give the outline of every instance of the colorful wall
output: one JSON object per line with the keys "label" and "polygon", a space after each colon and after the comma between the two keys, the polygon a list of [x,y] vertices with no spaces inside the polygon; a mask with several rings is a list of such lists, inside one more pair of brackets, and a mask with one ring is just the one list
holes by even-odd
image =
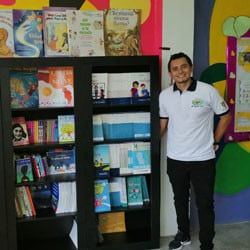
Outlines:
{"label": "colorful wall", "polygon": [[[226,88],[227,84],[226,79],[227,47],[227,36],[234,36],[235,33],[240,32],[245,33],[250,27],[250,23],[245,20],[249,19],[244,17],[244,21],[236,24],[235,20],[240,16],[250,17],[250,8],[249,1],[243,0],[195,0],[195,26],[194,49],[194,61],[195,69],[194,73],[196,78],[204,77],[204,80],[209,80],[220,92],[224,97],[226,94]],[[250,220],[250,141],[247,142],[221,143],[221,148],[217,156],[217,173],[215,191],[216,223],[230,223]],[[204,75],[204,68],[206,71]]]}

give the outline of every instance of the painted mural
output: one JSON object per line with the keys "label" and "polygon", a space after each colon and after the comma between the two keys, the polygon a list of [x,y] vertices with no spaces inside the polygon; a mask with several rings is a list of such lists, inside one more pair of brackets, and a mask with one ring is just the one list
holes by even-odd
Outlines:
{"label": "painted mural", "polygon": [[[196,71],[196,77],[203,76],[202,73],[205,67],[205,80],[213,79],[211,83],[217,88],[222,95],[226,97],[226,92],[230,91],[227,87],[227,83],[228,49],[228,37],[235,38],[243,36],[249,30],[250,26],[249,18],[250,8],[249,1],[245,0],[199,0],[195,2],[195,27],[196,29],[194,43],[194,65],[200,65]],[[218,153],[217,158],[217,173],[215,190],[216,223],[225,223],[245,221],[250,221],[250,141],[244,141],[242,142],[233,142],[221,143],[221,149]],[[212,74],[216,71],[216,77]],[[204,54],[209,56],[204,58]],[[204,25],[204,19],[207,22]],[[202,35],[202,39],[198,38]]]}
{"label": "painted mural", "polygon": [[24,9],[25,5],[25,9],[42,9],[43,6],[71,6],[76,7],[83,10],[100,10],[110,8],[120,8],[135,9],[137,8],[142,10],[141,27],[141,47],[143,55],[159,55],[161,58],[161,50],[159,49],[162,45],[162,0],[126,0],[128,1],[120,0],[90,0],[72,1],[72,4],[69,4],[69,1],[61,0],[41,0],[37,1],[23,0],[0,0],[0,8],[5,9]]}

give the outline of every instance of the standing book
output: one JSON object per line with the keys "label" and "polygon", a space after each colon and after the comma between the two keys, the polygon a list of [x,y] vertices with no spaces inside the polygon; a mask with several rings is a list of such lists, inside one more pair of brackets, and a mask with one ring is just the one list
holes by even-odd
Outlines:
{"label": "standing book", "polygon": [[30,158],[23,158],[25,159],[19,158],[21,159],[16,159],[16,182],[19,183],[32,182],[34,178],[33,177],[32,167],[32,163]]}
{"label": "standing book", "polygon": [[67,25],[66,9],[68,9],[69,8],[61,7],[44,7],[43,10],[43,18],[44,42],[44,46],[45,56],[48,57],[65,56],[69,56],[68,32]]}
{"label": "standing book", "polygon": [[44,55],[43,44],[43,25],[42,10],[29,10],[13,9],[14,36],[14,40],[15,52],[16,56],[21,57],[41,57]]}
{"label": "standing book", "polygon": [[28,134],[27,129],[25,117],[21,116],[19,117],[13,117],[12,120],[12,138],[13,146],[17,146],[29,144]]}
{"label": "standing book", "polygon": [[104,29],[105,51],[105,56],[136,56],[141,55],[140,36],[141,11],[142,10],[137,9],[105,9],[104,12]]}
{"label": "standing book", "polygon": [[13,57],[14,53],[14,46],[13,27],[13,19],[12,10],[2,9],[0,11],[0,34],[1,38],[0,45],[0,57]]}
{"label": "standing book", "polygon": [[59,115],[58,118],[58,134],[59,142],[74,142],[75,140],[75,124],[74,115]]}
{"label": "standing book", "polygon": [[107,179],[98,180],[95,180],[94,187],[95,197],[94,195],[95,207],[95,212],[97,213],[102,212],[111,211],[111,207],[109,191],[109,184]]}
{"label": "standing book", "polygon": [[38,98],[38,85],[37,70],[34,68],[21,68],[17,69],[14,69],[10,71],[10,81],[11,103],[11,108],[15,109],[22,108],[37,108],[39,103]]}
{"label": "standing book", "polygon": [[128,202],[128,206],[138,206],[143,205],[142,187],[141,182],[141,177],[139,176],[130,176],[128,177],[127,178],[127,188]]}
{"label": "standing book", "polygon": [[67,23],[69,38],[69,50],[70,56],[76,56],[74,57],[85,56],[105,56],[104,45],[103,20],[103,10],[66,10],[67,19]]}
{"label": "standing book", "polygon": [[74,107],[74,88],[73,90],[74,82],[74,73],[72,67],[48,67],[46,68],[40,68],[38,71],[38,76],[39,84],[38,82],[39,103],[39,107]]}

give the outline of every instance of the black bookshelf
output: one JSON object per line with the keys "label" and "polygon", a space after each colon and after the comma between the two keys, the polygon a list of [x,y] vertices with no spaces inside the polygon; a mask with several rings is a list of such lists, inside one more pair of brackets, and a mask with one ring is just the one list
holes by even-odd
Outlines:
{"label": "black bookshelf", "polygon": [[[78,249],[137,249],[148,249],[159,248],[160,229],[160,150],[158,108],[158,95],[160,90],[159,69],[159,61],[158,56],[140,56],[136,57],[91,57],[69,58],[0,58],[0,89],[1,99],[0,114],[1,122],[0,126],[1,144],[5,146],[0,149],[0,196],[3,201],[0,205],[0,217],[1,227],[0,231],[1,249],[6,250],[53,249],[67,250],[76,249],[69,235],[74,221],[77,221],[78,229]],[[150,111],[151,129],[151,136],[149,140],[152,146],[151,156],[152,173],[147,177],[150,195],[150,204],[140,207],[123,209],[126,215],[127,232],[123,233],[104,234],[102,243],[100,242],[97,228],[96,215],[94,209],[94,184],[93,157],[92,114],[127,112],[132,111]],[[50,216],[50,214],[35,218],[29,218],[21,220],[16,219],[14,200],[15,190],[15,170],[13,166],[13,153],[33,151],[40,152],[57,146],[62,147],[76,147],[76,165],[77,171],[75,175],[62,180],[58,179],[55,181],[76,180],[77,186],[77,213]],[[12,110],[10,106],[9,72],[11,67],[46,67],[48,66],[72,66],[74,70],[74,97],[75,103],[74,108],[53,108]],[[151,85],[150,94],[150,101],[144,103],[122,104],[95,104],[92,99],[91,74],[97,72],[108,72],[112,73],[127,72],[146,72],[150,72]],[[12,147],[12,139],[11,120],[12,116],[23,115],[31,119],[50,118],[60,114],[75,114],[75,128],[76,138],[75,143],[71,145],[55,144],[29,145],[21,147]],[[44,180],[39,181],[49,182],[54,180]]]}

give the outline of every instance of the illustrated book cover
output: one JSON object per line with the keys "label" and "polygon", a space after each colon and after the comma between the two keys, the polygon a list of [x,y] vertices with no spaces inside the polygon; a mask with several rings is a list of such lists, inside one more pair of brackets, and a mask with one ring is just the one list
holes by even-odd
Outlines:
{"label": "illustrated book cover", "polygon": [[105,56],[104,43],[103,20],[103,10],[66,10],[69,41],[69,50],[70,56],[78,57],[81,56]]}
{"label": "illustrated book cover", "polygon": [[69,8],[60,7],[44,7],[43,10],[43,19],[44,41],[44,49],[45,55],[46,57],[65,56],[69,56],[69,52],[68,31],[67,25],[66,8],[67,10]]}
{"label": "illustrated book cover", "polygon": [[14,55],[14,44],[13,25],[13,17],[12,10],[2,9],[0,11],[0,35],[1,39],[0,48],[0,57],[13,57]]}
{"label": "illustrated book cover", "polygon": [[98,180],[95,180],[94,187],[95,197],[94,195],[95,207],[95,212],[97,213],[102,212],[111,211],[111,207],[109,191],[109,184],[107,179],[102,179]]}
{"label": "illustrated book cover", "polygon": [[59,115],[58,118],[58,134],[59,142],[74,142],[75,140],[75,124],[74,115]]}
{"label": "illustrated book cover", "polygon": [[74,88],[73,90],[74,82],[74,73],[72,67],[48,67],[46,68],[38,68],[38,76],[39,84],[38,82],[39,103],[39,107],[74,107]]}
{"label": "illustrated book cover", "polygon": [[32,163],[30,158],[19,158],[21,159],[16,159],[15,163],[16,165],[16,182],[19,183],[32,182],[34,180],[33,176],[32,167]]}
{"label": "illustrated book cover", "polygon": [[13,146],[16,146],[29,144],[28,132],[27,131],[26,121],[24,116],[19,116],[21,117],[13,117],[12,120],[12,138]]}
{"label": "illustrated book cover", "polygon": [[43,43],[43,19],[41,10],[29,10],[13,9],[13,21],[14,25],[13,26],[14,38],[15,56],[20,57],[40,57],[44,56]]}
{"label": "illustrated book cover", "polygon": [[37,72],[36,68],[21,68],[19,69],[14,69],[10,71],[10,82],[11,104],[11,108],[15,109],[22,108],[34,108],[38,107],[39,100],[38,99],[38,83]]}
{"label": "illustrated book cover", "polygon": [[66,150],[56,151],[48,151],[47,154],[48,171],[48,175],[61,174],[71,173],[75,173],[76,172],[75,155],[75,149],[69,150],[68,150],[64,149]]}
{"label": "illustrated book cover", "polygon": [[105,51],[105,56],[134,56],[141,55],[140,36],[141,12],[141,10],[137,9],[105,9],[104,12],[104,29]]}
{"label": "illustrated book cover", "polygon": [[110,175],[110,158],[109,153],[110,155],[109,149],[109,145],[107,144],[102,144],[100,145],[94,145],[94,164],[96,176],[98,178],[108,178]]}
{"label": "illustrated book cover", "polygon": [[100,232],[104,234],[107,233],[111,233],[126,232],[125,213],[123,212],[113,212],[109,213],[104,213],[98,214],[98,218],[99,224]]}
{"label": "illustrated book cover", "polygon": [[93,100],[100,100],[107,98],[108,80],[108,73],[92,73],[92,96]]}
{"label": "illustrated book cover", "polygon": [[142,188],[141,181],[141,177],[139,176],[130,176],[128,177],[127,178],[127,190],[128,202],[128,206],[138,206],[143,205]]}

